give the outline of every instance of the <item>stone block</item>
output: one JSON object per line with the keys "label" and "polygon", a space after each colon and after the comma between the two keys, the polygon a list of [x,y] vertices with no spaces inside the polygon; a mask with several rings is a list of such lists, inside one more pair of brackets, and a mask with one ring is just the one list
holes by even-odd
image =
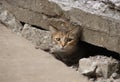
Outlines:
{"label": "stone block", "polygon": [[110,78],[110,75],[111,77],[113,73],[118,73],[119,75],[119,72],[118,72],[120,68],[120,62],[114,59],[108,57],[102,56],[95,56],[93,57],[80,59],[79,64],[79,72],[84,75],[90,78],[98,78],[102,77],[108,79],[106,78]]}
{"label": "stone block", "polygon": [[119,41],[119,37],[113,36],[109,36],[109,34],[100,32],[98,31],[96,31],[88,29],[83,29],[83,40],[89,42],[87,43],[92,43],[92,44],[107,48],[107,49],[112,50],[118,52],[120,52],[119,47],[118,49]]}
{"label": "stone block", "polygon": [[47,51],[48,49],[49,51],[52,45],[51,42],[52,44],[51,39],[51,33],[49,31],[38,29],[28,24],[25,24],[23,29],[21,33],[23,37],[32,42],[35,46],[35,48],[39,48],[43,50],[46,50]]}

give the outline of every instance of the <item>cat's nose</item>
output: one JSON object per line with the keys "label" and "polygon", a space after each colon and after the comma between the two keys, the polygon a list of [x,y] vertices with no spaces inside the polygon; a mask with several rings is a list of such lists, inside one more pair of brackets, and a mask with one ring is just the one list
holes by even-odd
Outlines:
{"label": "cat's nose", "polygon": [[63,50],[66,48],[63,46],[60,48]]}
{"label": "cat's nose", "polygon": [[65,42],[61,42],[62,49],[63,48],[64,48],[66,44]]}
{"label": "cat's nose", "polygon": [[66,49],[66,47],[64,44],[61,49],[64,49],[62,50]]}
{"label": "cat's nose", "polygon": [[63,49],[65,46],[65,44],[62,44]]}

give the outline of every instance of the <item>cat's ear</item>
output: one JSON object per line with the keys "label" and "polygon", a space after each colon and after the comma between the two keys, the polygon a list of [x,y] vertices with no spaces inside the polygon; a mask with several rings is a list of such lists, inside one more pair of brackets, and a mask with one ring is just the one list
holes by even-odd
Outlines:
{"label": "cat's ear", "polygon": [[59,31],[58,30],[56,27],[50,26],[49,27],[49,31],[50,29],[51,33],[55,33]]}

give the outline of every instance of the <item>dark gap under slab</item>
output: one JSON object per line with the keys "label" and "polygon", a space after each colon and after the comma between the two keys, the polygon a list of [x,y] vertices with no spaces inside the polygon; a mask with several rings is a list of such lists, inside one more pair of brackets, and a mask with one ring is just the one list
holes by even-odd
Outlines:
{"label": "dark gap under slab", "polygon": [[[106,49],[107,48],[97,46],[83,41],[80,41],[80,43],[84,46],[88,48],[86,49],[90,49],[88,50],[92,52],[90,53],[91,55],[89,56],[101,55],[107,56],[108,57],[112,57],[118,60],[120,60],[120,54],[116,52]],[[92,55],[92,54],[93,54],[94,55]],[[87,56],[86,55],[86,57],[87,57]]]}
{"label": "dark gap under slab", "polygon": [[[31,25],[32,27],[42,30],[49,31],[39,26],[35,25]],[[22,25],[23,27],[26,23],[27,25],[27,23],[20,21],[20,22]]]}

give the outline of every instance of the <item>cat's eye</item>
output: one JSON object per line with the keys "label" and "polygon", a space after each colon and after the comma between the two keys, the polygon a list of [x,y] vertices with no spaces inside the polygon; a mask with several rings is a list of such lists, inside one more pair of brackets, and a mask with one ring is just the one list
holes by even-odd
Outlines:
{"label": "cat's eye", "polygon": [[60,38],[56,38],[57,41],[60,41]]}
{"label": "cat's eye", "polygon": [[69,42],[73,40],[72,38],[67,38],[68,43]]}

